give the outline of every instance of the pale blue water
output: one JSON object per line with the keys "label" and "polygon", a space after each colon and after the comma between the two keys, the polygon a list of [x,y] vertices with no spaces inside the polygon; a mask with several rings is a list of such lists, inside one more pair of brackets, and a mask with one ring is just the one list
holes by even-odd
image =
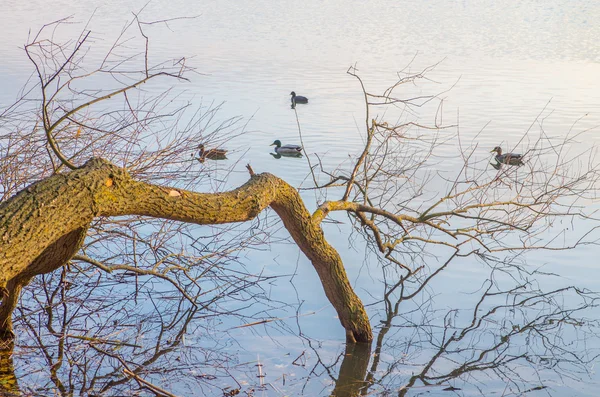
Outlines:
{"label": "pale blue water", "polygon": [[[299,143],[295,113],[289,107],[289,91],[310,97],[310,105],[297,107],[305,148],[314,162],[318,154],[326,168],[349,167],[349,159],[362,151],[364,107],[358,82],[345,71],[355,63],[369,91],[379,92],[394,82],[397,71],[407,67],[411,72],[441,62],[419,86],[403,86],[403,95],[438,94],[444,99],[442,123],[460,125],[440,134],[451,142],[439,149],[437,171],[452,172],[460,160],[456,155],[457,132],[464,146],[477,146],[474,156],[484,162],[489,156],[489,150],[497,144],[523,151],[543,133],[554,139],[564,137],[569,131],[584,132],[574,143],[575,152],[598,143],[600,120],[600,4],[592,0],[573,3],[528,1],[512,4],[490,1],[417,2],[395,1],[352,2],[307,0],[303,1],[258,2],[172,0],[151,2],[141,15],[147,20],[184,16],[198,16],[145,28],[151,39],[150,53],[153,60],[184,57],[200,74],[190,76],[191,82],[158,81],[146,89],[157,92],[172,85],[182,100],[194,105],[224,102],[217,118],[242,117],[246,132],[223,143],[230,151],[228,162],[207,165],[213,179],[206,185],[223,191],[247,181],[246,162],[257,172],[271,172],[295,186],[311,187],[306,159],[273,159],[268,145],[276,138],[285,143]],[[30,30],[35,31],[43,24],[72,14],[78,22],[89,21],[97,50],[106,49],[115,39],[132,13],[144,7],[146,1],[55,1],[50,8],[45,2],[4,0],[0,44],[3,60],[0,65],[1,107],[11,102],[33,71],[22,49]],[[275,299],[299,305],[303,313],[317,312],[299,319],[304,334],[322,341],[321,358],[331,364],[343,349],[343,332],[309,262],[293,244],[274,244],[265,251],[246,253],[247,268],[282,277],[267,294]],[[222,343],[243,362],[255,360],[258,354],[268,368],[269,381],[280,383],[283,372],[302,381],[309,371],[289,363],[304,350],[312,350],[287,332],[260,327],[229,330]],[[360,237],[351,244],[347,218],[335,215],[344,225],[325,225],[326,236],[339,251],[358,294],[367,304],[378,301],[384,295],[379,264],[363,250]],[[442,280],[429,288],[435,297],[430,303],[441,313],[461,305],[468,305],[489,271],[470,259],[455,264]],[[594,289],[599,276],[593,246],[564,253],[537,254],[529,259],[534,267],[543,266],[550,271],[565,271],[568,280]],[[556,383],[555,395],[591,395],[596,378],[589,387],[570,381]],[[332,381],[324,374],[308,383],[306,395],[327,395]],[[431,124],[438,106],[420,108],[416,120]],[[324,198],[308,191],[302,194],[310,211]],[[414,356],[413,366],[395,370],[399,377],[412,373],[419,360]],[[376,326],[382,305],[369,308]],[[273,316],[289,317],[296,313],[274,311]],[[393,340],[400,344],[406,335],[399,331]],[[189,335],[190,342],[202,343],[202,336]],[[399,358],[391,347],[388,362]],[[497,395],[502,395],[502,385],[492,385]],[[77,33],[84,25],[78,24],[70,30]],[[299,386],[290,390],[291,395],[300,393]],[[288,281],[297,268],[293,286]],[[441,186],[434,185],[429,190],[436,193]],[[312,352],[309,362],[314,363],[316,352]],[[285,323],[294,329],[294,320]],[[334,200],[340,193],[329,193]],[[271,390],[269,395],[284,395]]]}

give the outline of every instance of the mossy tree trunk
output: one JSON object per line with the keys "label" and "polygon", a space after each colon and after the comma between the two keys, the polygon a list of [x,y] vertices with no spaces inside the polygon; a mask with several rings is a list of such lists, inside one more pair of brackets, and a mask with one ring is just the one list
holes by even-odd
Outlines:
{"label": "mossy tree trunk", "polygon": [[296,190],[280,179],[270,174],[253,174],[247,183],[231,191],[213,194],[199,193],[150,184],[134,180],[125,170],[101,159],[92,159],[82,167],[69,173],[54,175],[30,186],[0,205],[0,287],[5,288],[0,311],[0,336],[12,334],[11,312],[16,304],[21,287],[36,275],[50,272],[64,265],[81,246],[87,229],[94,218],[100,216],[142,215],[200,224],[217,224],[246,221],[255,217],[269,205],[275,210],[297,244],[311,261],[321,279],[326,295],[335,308],[350,342],[366,342],[372,339],[371,328],[363,305],[351,287],[339,254],[325,239],[319,222],[312,219]]}

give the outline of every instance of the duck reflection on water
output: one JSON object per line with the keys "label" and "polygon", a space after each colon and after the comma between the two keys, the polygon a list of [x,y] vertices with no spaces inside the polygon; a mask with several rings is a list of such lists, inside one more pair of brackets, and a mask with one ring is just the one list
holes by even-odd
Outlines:
{"label": "duck reflection on water", "polygon": [[271,152],[269,153],[273,158],[278,159],[279,159],[283,157],[297,158],[301,158],[303,157],[302,153],[297,152],[295,153],[275,153]]}

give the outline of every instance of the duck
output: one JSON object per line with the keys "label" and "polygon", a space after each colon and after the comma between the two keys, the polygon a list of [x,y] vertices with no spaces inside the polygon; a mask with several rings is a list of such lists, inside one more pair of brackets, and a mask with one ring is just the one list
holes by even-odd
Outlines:
{"label": "duck", "polygon": [[303,96],[295,95],[297,94],[293,91],[290,93],[291,97],[292,106],[293,106],[297,103],[303,104],[307,104],[309,99]]}
{"label": "duck", "polygon": [[281,154],[292,154],[301,153],[302,151],[302,146],[296,145],[282,145],[280,140],[275,140],[270,146],[276,145],[274,149],[276,153]]}
{"label": "duck", "polygon": [[204,144],[200,144],[198,147],[199,151],[199,159],[202,163],[205,159],[216,160],[223,160],[227,159],[226,154],[227,150],[223,149],[219,149],[215,148],[206,150]]}
{"label": "duck", "polygon": [[500,146],[496,146],[491,152],[496,152],[495,160],[500,164],[517,165],[522,165],[523,157],[521,154],[513,153],[508,153],[502,154],[502,150]]}

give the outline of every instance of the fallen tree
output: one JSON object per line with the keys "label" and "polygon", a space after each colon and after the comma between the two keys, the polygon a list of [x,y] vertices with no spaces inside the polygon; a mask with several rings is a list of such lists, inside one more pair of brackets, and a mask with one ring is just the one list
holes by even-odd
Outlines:
{"label": "fallen tree", "polygon": [[249,182],[230,192],[206,194],[155,185],[135,180],[123,169],[101,159],[92,159],[76,170],[52,176],[30,186],[0,205],[0,267],[3,271],[0,277],[0,286],[5,288],[5,296],[0,307],[0,334],[6,338],[12,334],[11,315],[22,287],[34,276],[51,272],[65,265],[81,247],[89,225],[97,217],[137,215],[168,219],[204,225],[247,221],[257,216],[261,211],[270,206],[277,212],[293,239],[312,262],[321,280],[327,296],[336,309],[349,341],[368,342],[373,338],[370,325],[362,303],[350,286],[339,253],[326,242],[319,220],[311,217],[297,191],[282,180],[270,174],[256,174],[249,168],[251,178]]}

